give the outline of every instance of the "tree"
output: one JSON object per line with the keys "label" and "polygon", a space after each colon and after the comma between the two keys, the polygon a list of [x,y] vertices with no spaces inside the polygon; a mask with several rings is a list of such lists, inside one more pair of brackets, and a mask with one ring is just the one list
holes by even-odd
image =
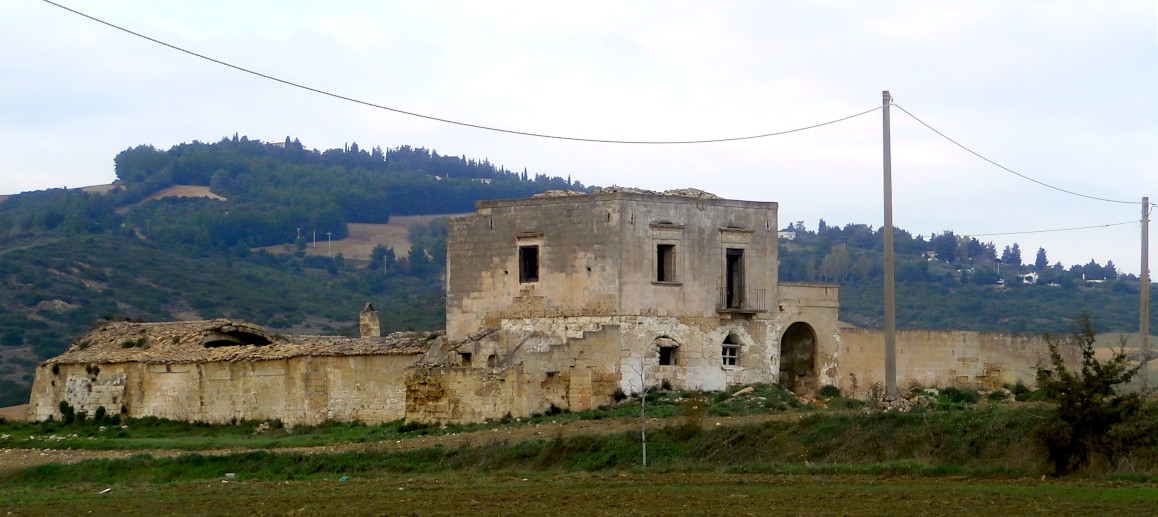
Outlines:
{"label": "tree", "polygon": [[819,272],[826,280],[832,280],[839,281],[848,277],[852,263],[850,255],[847,246],[844,245],[832,246],[830,253],[825,256],[821,261]]}
{"label": "tree", "polygon": [[1035,263],[1035,268],[1039,271],[1045,269],[1050,265],[1047,258],[1046,251],[1043,247],[1039,247],[1039,249],[1037,252]]}
{"label": "tree", "polygon": [[954,262],[957,258],[958,243],[956,235],[950,231],[946,231],[939,235],[934,236],[931,242],[933,249],[938,259],[947,262]]}
{"label": "tree", "polygon": [[[1077,318],[1074,331],[1064,340],[1046,334],[1052,370],[1040,365],[1037,370],[1038,384],[1045,392],[1049,400],[1057,404],[1057,412],[1054,418],[1041,429],[1040,433],[1056,475],[1065,475],[1088,464],[1092,452],[1112,456],[1113,451],[1110,447],[1109,432],[1113,426],[1126,420],[1141,408],[1142,398],[1139,393],[1119,393],[1117,387],[1131,381],[1144,364],[1132,364],[1123,344],[1110,359],[1103,361],[1095,357],[1096,334],[1087,312]],[[1061,353],[1061,347],[1077,346],[1081,355],[1080,369],[1076,370],[1067,367]]]}
{"label": "tree", "polygon": [[1018,244],[1014,243],[1012,247],[1006,246],[1003,250],[1001,258],[1002,263],[1012,265],[1015,267],[1020,267],[1022,263],[1021,251]]}

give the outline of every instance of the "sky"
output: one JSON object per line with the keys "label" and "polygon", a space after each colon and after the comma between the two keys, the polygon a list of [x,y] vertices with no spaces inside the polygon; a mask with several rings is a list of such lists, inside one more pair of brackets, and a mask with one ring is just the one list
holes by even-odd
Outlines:
{"label": "sky", "polygon": [[[1026,263],[1043,247],[1051,263],[1069,265],[1111,261],[1124,273],[1139,273],[1141,197],[1158,198],[1158,8],[1155,1],[813,1],[421,1],[215,1],[59,0],[59,4],[174,46],[314,89],[422,115],[524,132],[608,140],[686,141],[762,135],[812,126],[881,107],[883,90],[890,91],[894,226],[929,237],[946,229],[1003,247],[1018,243]],[[186,141],[213,142],[236,133],[267,142],[296,137],[308,148],[415,146],[596,185],[617,185],[659,190],[693,187],[729,198],[778,202],[780,227],[799,220],[812,231],[819,223],[883,225],[883,109],[801,132],[732,142],[678,145],[605,144],[529,137],[432,121],[321,95],[194,57],[92,21],[41,0],[0,0],[0,194],[112,183],[114,156],[127,148],[147,143],[163,149]],[[907,112],[985,159],[972,154],[909,116]],[[994,235],[1093,226],[1082,230]]]}

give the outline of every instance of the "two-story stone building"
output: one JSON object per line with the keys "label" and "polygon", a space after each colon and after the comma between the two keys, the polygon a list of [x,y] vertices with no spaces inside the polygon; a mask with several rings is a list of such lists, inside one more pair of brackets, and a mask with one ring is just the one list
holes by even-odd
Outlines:
{"label": "two-story stone building", "polygon": [[[680,388],[719,390],[735,384],[773,382],[802,393],[815,393],[821,384],[833,384],[838,343],[836,286],[780,284],[777,278],[777,203],[728,200],[692,190],[656,194],[621,189],[588,195],[561,193],[524,199],[478,202],[476,213],[452,219],[449,226],[447,285],[447,336],[458,348],[434,350],[410,373],[407,414],[426,415],[433,420],[473,420],[537,412],[552,406],[578,411],[610,402],[617,392],[629,394],[663,381]],[[493,328],[482,340],[467,338]]]}

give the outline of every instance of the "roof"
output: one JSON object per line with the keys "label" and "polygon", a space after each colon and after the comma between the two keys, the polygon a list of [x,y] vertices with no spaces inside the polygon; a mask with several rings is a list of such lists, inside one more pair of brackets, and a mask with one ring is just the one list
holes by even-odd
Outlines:
{"label": "roof", "polygon": [[156,364],[255,361],[274,360],[307,356],[421,355],[433,344],[445,340],[444,332],[398,332],[379,337],[361,338],[338,336],[294,335],[285,336],[269,333],[259,325],[226,319],[154,323],[108,322],[97,326],[76,341],[61,355],[47,360],[41,364],[116,363],[133,362]]}

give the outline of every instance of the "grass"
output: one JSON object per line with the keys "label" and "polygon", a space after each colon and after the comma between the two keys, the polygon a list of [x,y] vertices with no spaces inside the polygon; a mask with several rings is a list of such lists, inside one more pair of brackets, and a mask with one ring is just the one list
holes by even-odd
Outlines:
{"label": "grass", "polygon": [[[90,419],[66,423],[58,421],[27,423],[0,420],[0,435],[10,435],[8,439],[0,442],[5,447],[28,448],[123,450],[130,449],[174,449],[191,451],[234,448],[254,448],[261,449],[314,446],[337,443],[358,443],[400,439],[423,435],[441,435],[510,426],[573,421],[639,417],[639,399],[637,395],[619,403],[581,412],[553,411],[525,418],[507,418],[480,424],[449,426],[423,426],[396,421],[373,425],[351,422],[330,421],[317,425],[301,425],[289,428],[276,421],[268,422],[269,431],[256,432],[263,421],[245,421],[229,424],[214,424],[177,421],[155,418],[128,419],[122,427],[114,415],[101,422]],[[791,394],[775,386],[759,384],[736,396],[744,387],[737,387],[715,394],[715,400],[706,398],[699,393],[679,390],[652,390],[647,396],[647,417],[664,419],[685,415],[689,401],[707,402],[701,414],[713,416],[735,416],[784,411],[812,411],[819,408],[801,403]],[[840,407],[849,407],[841,398]]]}
{"label": "grass", "polygon": [[[649,469],[676,472],[694,472],[955,475],[988,476],[1038,476],[1041,471],[1041,456],[1024,452],[1034,450],[1031,428],[1036,422],[1021,409],[992,409],[980,411],[950,411],[916,410],[910,413],[861,413],[817,412],[803,419],[775,420],[757,424],[704,428],[683,423],[651,428],[648,434]],[[145,455],[115,460],[90,460],[71,465],[49,464],[0,475],[0,484],[12,486],[58,486],[97,480],[109,483],[168,483],[220,478],[227,472],[236,472],[238,479],[277,480],[305,480],[350,476],[373,478],[401,474],[536,472],[572,473],[577,472],[630,471],[640,468],[640,436],[634,431],[617,434],[562,436],[549,439],[450,449],[439,447],[403,452],[367,451],[326,454],[279,453],[259,451],[217,456],[190,454],[174,458],[156,458]]]}

